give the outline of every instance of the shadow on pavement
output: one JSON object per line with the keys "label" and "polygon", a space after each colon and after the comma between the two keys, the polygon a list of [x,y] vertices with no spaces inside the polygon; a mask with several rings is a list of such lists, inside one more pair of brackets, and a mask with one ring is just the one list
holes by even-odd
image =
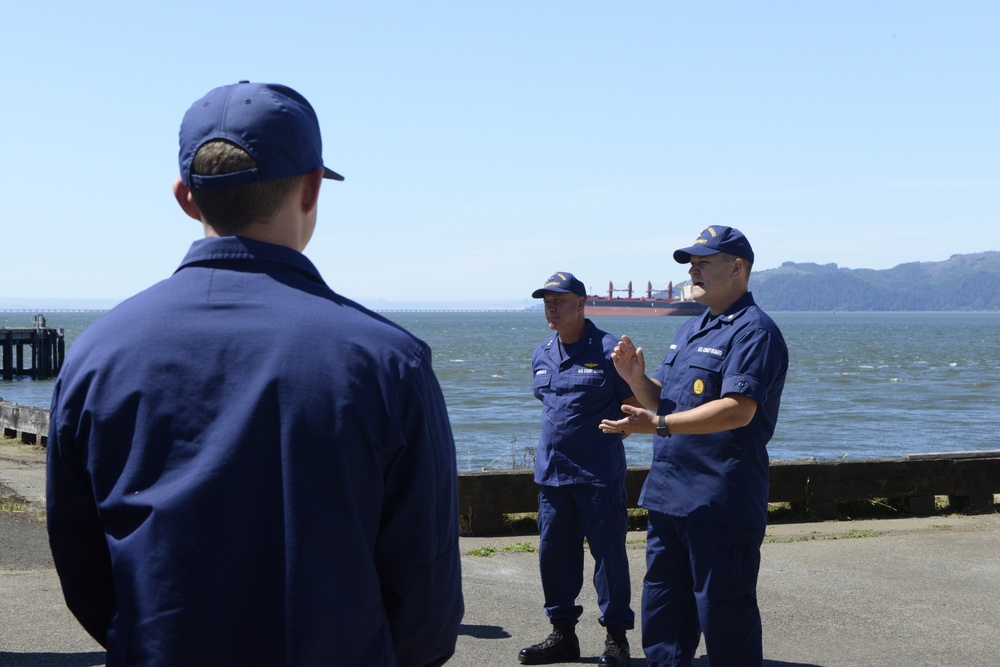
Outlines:
{"label": "shadow on pavement", "polygon": [[459,630],[459,635],[465,635],[480,639],[501,639],[508,638],[512,636],[509,632],[499,626],[487,625],[477,625],[461,624]]}
{"label": "shadow on pavement", "polygon": [[[813,663],[790,662],[771,660],[765,658],[763,662],[763,667],[823,667]],[[692,667],[709,667],[708,656],[702,656],[692,662]],[[646,663],[644,659],[640,661],[633,660],[637,667],[641,666],[645,667]]]}
{"label": "shadow on pavement", "polygon": [[[788,662],[769,660],[765,659],[763,663],[763,667],[820,667],[822,666],[811,663]],[[633,655],[631,659],[631,667],[647,667],[649,663],[644,657]],[[586,657],[568,664],[598,664],[600,659],[599,657]],[[708,667],[709,664],[707,656],[702,656],[693,661],[690,667]]]}

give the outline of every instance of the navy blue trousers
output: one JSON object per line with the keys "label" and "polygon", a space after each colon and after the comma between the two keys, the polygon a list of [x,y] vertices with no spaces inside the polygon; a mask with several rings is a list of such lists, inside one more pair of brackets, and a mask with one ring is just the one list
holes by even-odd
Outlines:
{"label": "navy blue trousers", "polygon": [[634,627],[635,617],[630,605],[631,599],[630,578],[625,543],[627,528],[626,492],[623,479],[605,484],[582,484],[563,486],[540,486],[538,524],[540,535],[539,562],[546,614],[553,624],[575,625],[582,614],[582,608],[576,601],[583,587],[584,552],[583,543],[585,537],[595,564],[593,582],[597,593],[601,625],[613,630],[628,630]]}
{"label": "navy blue trousers", "polygon": [[761,620],[756,595],[761,545],[766,527],[749,529],[712,525],[650,511],[647,538],[647,572],[643,583],[642,606],[642,643],[649,667],[686,667],[691,665],[702,633],[705,638],[709,661],[712,667],[751,667],[763,664]]}

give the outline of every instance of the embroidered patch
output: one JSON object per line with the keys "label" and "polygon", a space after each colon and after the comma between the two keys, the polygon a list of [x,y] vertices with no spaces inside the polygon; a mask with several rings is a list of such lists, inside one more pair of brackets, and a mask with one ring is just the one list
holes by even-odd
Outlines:
{"label": "embroidered patch", "polygon": [[693,390],[696,395],[700,395],[704,392],[705,386],[703,380],[699,379],[696,379],[693,384]]}

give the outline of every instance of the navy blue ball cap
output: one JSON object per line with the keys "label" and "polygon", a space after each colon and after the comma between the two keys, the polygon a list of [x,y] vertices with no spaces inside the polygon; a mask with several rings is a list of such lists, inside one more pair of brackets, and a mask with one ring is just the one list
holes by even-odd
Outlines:
{"label": "navy blue ball cap", "polygon": [[[179,133],[179,163],[182,182],[189,188],[211,190],[225,188],[252,182],[267,181],[302,175],[321,167],[325,169],[324,178],[344,180],[342,176],[323,166],[321,133],[315,110],[302,95],[286,85],[242,82],[215,88],[193,104],[184,116]],[[192,174],[191,167],[195,154],[206,142],[223,139],[245,150],[257,163],[256,168],[237,172],[207,176]]]}
{"label": "navy blue ball cap", "polygon": [[581,296],[586,296],[586,291],[583,283],[568,272],[557,272],[548,278],[544,285],[532,293],[532,298],[543,298],[546,291],[554,292],[571,293]]}
{"label": "navy blue ball cap", "polygon": [[703,230],[698,236],[692,246],[676,250],[673,254],[675,261],[682,264],[689,263],[692,255],[697,256],[706,256],[721,253],[725,253],[742,258],[753,264],[754,254],[749,242],[742,232],[734,228],[726,226],[710,226]]}

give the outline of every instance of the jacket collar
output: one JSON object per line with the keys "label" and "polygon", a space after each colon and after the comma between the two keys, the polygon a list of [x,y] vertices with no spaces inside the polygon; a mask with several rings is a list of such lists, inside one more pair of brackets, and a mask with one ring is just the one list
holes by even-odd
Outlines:
{"label": "jacket collar", "polygon": [[746,311],[749,308],[756,305],[752,293],[748,291],[727,308],[725,311],[717,316],[711,315],[711,310],[708,309],[702,314],[699,329],[703,329],[710,328],[716,325],[731,324],[740,318]]}
{"label": "jacket collar", "polygon": [[325,284],[317,269],[307,257],[294,249],[238,236],[226,236],[224,237],[206,237],[193,242],[177,271],[192,265],[225,261],[252,261],[283,265],[304,275],[313,282]]}

